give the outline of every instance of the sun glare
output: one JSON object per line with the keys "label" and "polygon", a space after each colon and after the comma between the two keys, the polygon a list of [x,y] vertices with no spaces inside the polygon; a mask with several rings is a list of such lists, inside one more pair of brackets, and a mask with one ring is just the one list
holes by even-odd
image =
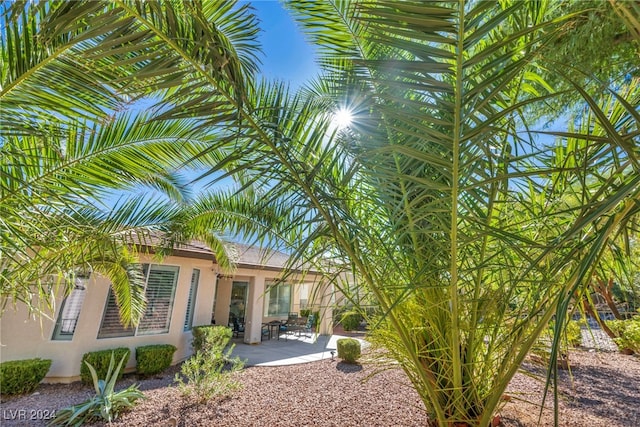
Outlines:
{"label": "sun glare", "polygon": [[334,113],[333,119],[333,123],[340,129],[347,127],[352,123],[353,117],[351,111],[345,108],[342,108]]}

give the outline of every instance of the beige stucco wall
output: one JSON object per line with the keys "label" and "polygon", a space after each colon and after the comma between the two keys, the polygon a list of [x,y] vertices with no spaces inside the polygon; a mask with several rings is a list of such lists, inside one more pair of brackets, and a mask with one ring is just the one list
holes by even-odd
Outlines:
{"label": "beige stucco wall", "polygon": [[[52,365],[46,378],[47,382],[70,382],[78,379],[82,355],[87,352],[127,346],[131,351],[131,356],[127,364],[128,371],[135,368],[135,347],[153,344],[171,344],[179,348],[174,355],[174,364],[190,355],[191,331],[183,331],[192,271],[195,267],[200,270],[200,278],[194,310],[193,325],[210,324],[216,277],[212,261],[174,257],[166,257],[163,264],[180,266],[169,331],[165,334],[97,339],[109,288],[109,281],[102,277],[92,276],[87,287],[87,291],[72,341],[51,340],[55,323],[56,316],[49,312],[50,319],[30,317],[25,307],[19,304],[16,310],[9,308],[2,314],[0,334],[0,360],[4,361],[39,357],[53,360]],[[56,300],[56,315],[62,300],[59,296]],[[150,260],[142,259],[142,263]]]}
{"label": "beige stucco wall", "polygon": [[[135,348],[142,345],[159,344],[171,344],[179,348],[174,355],[173,364],[185,359],[191,354],[191,331],[183,331],[192,271],[195,267],[200,270],[200,278],[194,310],[193,326],[210,324],[216,286],[219,287],[216,303],[215,316],[217,324],[226,325],[228,320],[231,285],[234,280],[249,282],[249,302],[247,308],[247,332],[243,341],[250,344],[259,344],[261,324],[274,319],[263,317],[265,280],[277,277],[277,272],[258,269],[238,269],[232,278],[223,276],[218,278],[216,267],[211,261],[179,257],[166,257],[162,264],[180,266],[169,332],[164,334],[97,339],[109,288],[109,282],[105,278],[93,276],[89,282],[73,339],[69,341],[51,340],[62,298],[57,297],[55,312],[49,313],[50,319],[30,317],[25,307],[19,304],[15,311],[8,307],[0,320],[0,361],[16,360],[39,357],[53,360],[45,382],[70,382],[79,379],[80,366],[83,353],[126,346],[131,350],[131,356],[127,364],[127,371],[135,370]],[[319,333],[331,333],[330,316],[323,320]],[[296,305],[299,300],[298,291],[294,285],[293,301]],[[143,258],[141,262],[154,262]],[[321,302],[328,304],[328,300]]]}
{"label": "beige stucco wall", "polygon": [[229,306],[231,293],[232,279],[226,275],[218,278],[216,306],[215,307],[215,323],[218,325],[227,325],[228,321],[230,308]]}

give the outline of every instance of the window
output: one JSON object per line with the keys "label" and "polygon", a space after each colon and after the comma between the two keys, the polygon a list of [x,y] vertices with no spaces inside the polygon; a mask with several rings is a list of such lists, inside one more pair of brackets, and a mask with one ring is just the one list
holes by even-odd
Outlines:
{"label": "window", "polygon": [[115,296],[112,289],[109,289],[108,297],[102,322],[98,335],[98,338],[106,338],[115,337],[134,336],[135,330],[130,327],[126,328],[120,323],[119,310],[115,300]]}
{"label": "window", "polygon": [[103,338],[167,333],[169,330],[176,286],[179,271],[179,267],[173,266],[143,264],[143,271],[145,278],[145,292],[147,303],[145,312],[136,330],[132,328],[125,328],[121,325],[114,295],[112,290],[110,290],[101,326],[97,338]]}
{"label": "window", "polygon": [[71,340],[74,334],[81,309],[86,293],[86,282],[88,278],[78,277],[76,280],[76,285],[70,294],[63,300],[57,319],[52,339],[55,340]]}
{"label": "window", "polygon": [[287,316],[290,311],[291,303],[291,285],[287,284],[278,284],[269,287],[267,290],[267,298],[265,298],[265,310],[266,316]]}
{"label": "window", "polygon": [[193,317],[199,279],[200,274],[200,270],[194,269],[192,273],[191,282],[187,305],[187,309],[185,317],[184,327],[184,331],[192,330]]}
{"label": "window", "polygon": [[299,286],[300,291],[300,295],[299,299],[300,303],[300,309],[306,309],[308,305],[309,295],[309,284],[303,284]]}

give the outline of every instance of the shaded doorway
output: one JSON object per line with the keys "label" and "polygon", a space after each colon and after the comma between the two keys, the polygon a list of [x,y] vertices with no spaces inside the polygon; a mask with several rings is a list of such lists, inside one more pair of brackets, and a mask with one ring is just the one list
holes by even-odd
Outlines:
{"label": "shaded doorway", "polygon": [[238,337],[239,334],[244,332],[245,317],[248,293],[248,282],[233,281],[232,283],[229,312],[229,326],[233,328],[234,332],[234,336]]}

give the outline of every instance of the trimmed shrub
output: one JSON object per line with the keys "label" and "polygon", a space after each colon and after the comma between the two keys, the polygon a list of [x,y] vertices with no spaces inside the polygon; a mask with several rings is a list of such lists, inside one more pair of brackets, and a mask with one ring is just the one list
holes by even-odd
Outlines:
{"label": "trimmed shrub", "polygon": [[609,327],[618,337],[613,339],[621,352],[626,353],[640,353],[640,316],[635,316],[630,319],[622,320],[616,320],[606,321],[606,323]]}
{"label": "trimmed shrub", "polygon": [[225,326],[217,325],[205,325],[201,326],[196,326],[192,328],[193,339],[192,344],[194,353],[205,352],[209,353],[212,352],[221,352],[227,345],[231,339],[233,333],[232,329]]}
{"label": "trimmed shrub", "polygon": [[141,346],[136,348],[136,368],[138,373],[142,375],[154,375],[162,372],[170,366],[172,361],[173,355],[177,349],[175,346],[168,344],[154,345]]}
{"label": "trimmed shrub", "polygon": [[344,362],[351,363],[355,363],[361,354],[361,348],[360,343],[358,340],[351,338],[343,338],[337,340],[337,349],[338,357],[342,359]]}
{"label": "trimmed shrub", "polygon": [[[98,378],[105,378],[108,372],[112,354],[115,360],[119,360],[126,355],[124,365],[125,367],[130,355],[130,350],[124,347],[112,349],[85,353],[82,358],[80,372],[81,380],[87,384],[92,384],[93,382],[90,371],[85,362],[88,362],[96,371]],[[121,379],[123,374],[124,368],[118,372],[117,380]]]}
{"label": "trimmed shrub", "polygon": [[343,313],[341,317],[341,323],[345,331],[357,330],[360,323],[362,319],[360,314],[355,311],[348,311]]}
{"label": "trimmed shrub", "polygon": [[36,358],[34,359],[17,360],[0,363],[0,393],[10,395],[28,393],[34,391],[46,375],[53,360]]}

